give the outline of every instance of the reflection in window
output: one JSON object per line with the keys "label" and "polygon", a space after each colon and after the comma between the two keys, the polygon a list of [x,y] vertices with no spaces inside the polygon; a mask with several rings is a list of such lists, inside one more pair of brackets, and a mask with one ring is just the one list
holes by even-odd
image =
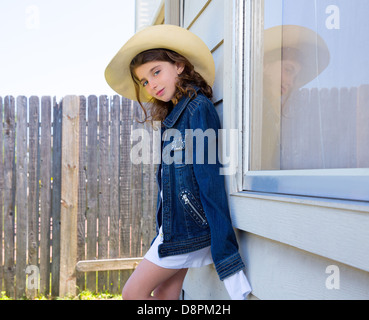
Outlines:
{"label": "reflection in window", "polygon": [[[264,62],[263,67],[263,101],[261,123],[261,145],[260,166],[261,170],[298,169],[363,168],[369,168],[369,74],[366,70],[369,54],[369,45],[361,40],[366,38],[369,31],[369,24],[365,17],[365,12],[369,12],[369,1],[357,1],[354,6],[350,0],[332,0],[329,5],[321,1],[301,0],[265,0]],[[275,18],[279,11],[279,19]]]}

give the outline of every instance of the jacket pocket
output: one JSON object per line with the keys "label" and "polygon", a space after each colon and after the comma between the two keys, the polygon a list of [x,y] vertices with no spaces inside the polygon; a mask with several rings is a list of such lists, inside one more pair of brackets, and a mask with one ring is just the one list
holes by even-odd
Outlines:
{"label": "jacket pocket", "polygon": [[179,193],[179,199],[185,210],[189,215],[197,224],[203,228],[207,228],[208,227],[208,223],[206,218],[205,213],[201,205],[192,194],[189,190],[184,190]]}

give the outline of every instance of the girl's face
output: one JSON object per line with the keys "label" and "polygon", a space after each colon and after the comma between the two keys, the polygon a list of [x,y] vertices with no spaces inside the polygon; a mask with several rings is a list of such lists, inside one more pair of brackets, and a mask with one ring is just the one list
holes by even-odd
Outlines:
{"label": "girl's face", "polygon": [[179,75],[183,72],[184,68],[183,64],[173,64],[169,62],[161,61],[154,61],[143,64],[135,69],[135,73],[141,84],[150,96],[162,101],[167,102],[171,101],[175,97],[177,79]]}
{"label": "girl's face", "polygon": [[264,68],[264,74],[270,81],[275,87],[279,95],[283,96],[287,96],[291,93],[294,88],[297,77],[301,70],[301,65],[297,61],[291,60],[284,60],[282,61],[277,61],[267,64]]}

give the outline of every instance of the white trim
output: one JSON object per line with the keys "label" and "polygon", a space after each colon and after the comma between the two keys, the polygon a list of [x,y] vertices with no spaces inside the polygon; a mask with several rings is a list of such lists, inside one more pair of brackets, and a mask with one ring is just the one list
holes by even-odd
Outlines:
{"label": "white trim", "polygon": [[[233,150],[237,150],[238,155],[237,158],[236,171],[233,175],[227,176],[226,182],[229,194],[242,190],[242,143],[243,139],[242,135],[243,103],[243,32],[243,23],[244,19],[243,12],[243,0],[224,1],[224,21],[231,21],[235,23],[225,23],[224,38],[224,58],[223,91],[223,102],[224,106],[223,117],[223,129],[238,129],[238,141],[228,141],[227,145],[234,144],[228,149]],[[223,150],[223,157],[226,157],[227,150]]]}

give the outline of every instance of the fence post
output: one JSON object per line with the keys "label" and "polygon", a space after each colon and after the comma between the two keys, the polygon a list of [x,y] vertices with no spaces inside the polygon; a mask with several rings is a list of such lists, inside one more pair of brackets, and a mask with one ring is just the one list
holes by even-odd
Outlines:
{"label": "fence post", "polygon": [[61,236],[60,249],[60,288],[59,295],[62,297],[69,294],[76,295],[76,275],[77,253],[77,233],[78,199],[79,167],[79,97],[75,96],[66,96],[63,100],[62,140],[62,168],[61,197],[61,228],[60,232]]}

